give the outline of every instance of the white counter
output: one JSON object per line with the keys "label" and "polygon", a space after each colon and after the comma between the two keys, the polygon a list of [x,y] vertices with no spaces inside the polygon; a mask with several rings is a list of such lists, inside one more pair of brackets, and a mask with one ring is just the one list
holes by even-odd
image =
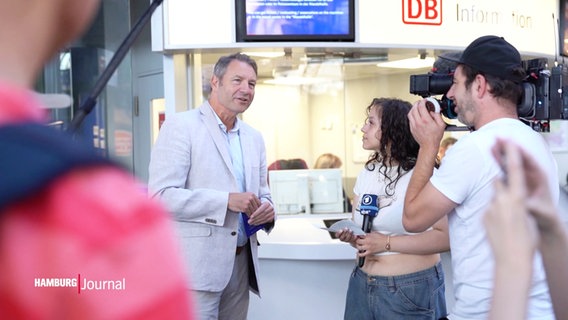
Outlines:
{"label": "white counter", "polygon": [[268,235],[263,232],[258,232],[260,265],[259,278],[262,299],[251,294],[248,320],[265,320],[342,319],[349,276],[356,263],[355,249],[349,245],[331,237],[330,233],[319,228],[325,226],[324,220],[338,220],[350,217],[350,214],[308,215],[278,216],[274,230]]}
{"label": "white counter", "polygon": [[349,218],[351,214],[330,214],[326,215],[306,215],[278,216],[275,227],[269,235],[260,231],[257,236],[260,244],[259,249],[259,258],[264,259],[310,260],[350,260],[355,258],[355,250],[348,244],[332,238],[329,232],[320,228],[325,226],[324,221],[331,221]]}

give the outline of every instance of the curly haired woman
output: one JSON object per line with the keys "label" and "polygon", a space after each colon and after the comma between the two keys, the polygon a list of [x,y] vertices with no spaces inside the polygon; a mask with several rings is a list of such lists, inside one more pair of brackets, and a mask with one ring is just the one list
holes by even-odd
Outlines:
{"label": "curly haired woman", "polygon": [[406,232],[402,224],[402,215],[405,193],[416,162],[419,146],[410,132],[407,115],[412,106],[408,102],[397,99],[385,98],[375,98],[367,108],[367,119],[361,130],[363,134],[362,144],[364,149],[374,151],[358,176],[354,189],[355,198],[354,202],[353,221],[360,226],[364,216],[359,211],[360,199],[365,194],[377,194],[379,210],[378,215],[373,219],[371,232],[357,237],[352,231],[345,229],[337,232],[337,236],[341,241],[348,242],[358,250],[357,258],[365,257],[363,267],[355,266],[349,280],[344,319],[439,319],[447,316],[445,297],[444,275],[441,263],[440,253],[449,250],[447,218],[443,218],[432,227],[424,232],[415,234]]}

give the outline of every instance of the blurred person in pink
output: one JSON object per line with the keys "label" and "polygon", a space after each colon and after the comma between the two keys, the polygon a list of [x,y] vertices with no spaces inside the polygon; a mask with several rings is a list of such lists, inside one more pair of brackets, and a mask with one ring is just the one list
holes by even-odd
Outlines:
{"label": "blurred person in pink", "polygon": [[[157,203],[142,193],[131,175],[105,159],[97,159],[88,153],[79,153],[72,167],[60,165],[52,176],[42,174],[42,169],[53,164],[57,167],[66,156],[83,147],[62,132],[45,127],[47,117],[31,89],[45,63],[65,45],[79,36],[91,21],[99,5],[99,0],[34,0],[30,1],[0,0],[0,129],[0,145],[15,146],[11,152],[2,151],[0,158],[0,282],[0,319],[193,319],[192,307],[184,285],[187,277],[182,266],[167,214]],[[56,147],[37,150],[30,146],[41,145],[43,138],[50,141],[52,136],[63,144],[47,145]],[[22,181],[30,179],[32,187],[16,190],[22,185],[17,178],[19,170]],[[35,154],[37,158],[24,158],[21,154]],[[49,163],[39,162],[43,159],[54,160]],[[28,136],[20,136],[21,132],[32,133]],[[17,144],[30,136],[26,143]]]}

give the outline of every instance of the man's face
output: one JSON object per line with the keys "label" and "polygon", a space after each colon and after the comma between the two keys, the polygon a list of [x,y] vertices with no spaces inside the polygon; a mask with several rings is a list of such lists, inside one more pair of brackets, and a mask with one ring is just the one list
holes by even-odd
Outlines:
{"label": "man's face", "polygon": [[247,110],[253,100],[254,96],[257,77],[252,67],[246,63],[234,59],[228,66],[225,75],[220,79],[216,77],[213,77],[212,84],[212,94],[216,95],[216,98],[223,107],[228,111],[236,115]]}
{"label": "man's face", "polygon": [[452,100],[456,106],[455,110],[457,114],[457,119],[462,123],[467,126],[472,127],[474,126],[475,108],[474,102],[472,98],[471,85],[468,87],[465,86],[466,78],[462,71],[463,71],[461,66],[458,66],[454,74],[453,83],[446,95]]}

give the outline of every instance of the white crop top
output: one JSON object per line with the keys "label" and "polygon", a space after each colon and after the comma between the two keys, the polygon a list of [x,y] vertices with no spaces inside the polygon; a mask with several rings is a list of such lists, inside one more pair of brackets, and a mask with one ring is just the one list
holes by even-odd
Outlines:
{"label": "white crop top", "polygon": [[[415,233],[410,233],[405,230],[402,223],[404,200],[406,192],[413,170],[408,171],[401,176],[397,183],[394,192],[389,191],[393,196],[386,196],[385,187],[388,183],[382,174],[379,173],[379,165],[376,163],[374,171],[370,171],[365,168],[361,171],[356,181],[353,191],[360,201],[363,194],[376,194],[379,198],[379,211],[377,215],[373,220],[372,231],[376,231],[386,235],[411,235]],[[361,225],[363,221],[363,217],[358,210],[360,203],[354,204],[353,220],[357,225]],[[392,167],[389,172],[391,176],[395,176],[398,167]],[[375,255],[381,255],[396,254],[396,252],[383,252]]]}

